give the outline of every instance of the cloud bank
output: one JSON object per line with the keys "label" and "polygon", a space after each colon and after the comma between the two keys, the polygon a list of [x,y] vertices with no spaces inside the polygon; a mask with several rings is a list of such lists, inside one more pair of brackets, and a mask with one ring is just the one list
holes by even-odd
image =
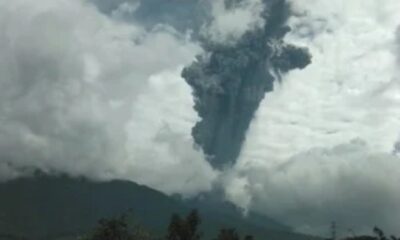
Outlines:
{"label": "cloud bank", "polygon": [[185,36],[178,33],[168,26],[159,26],[148,31],[139,24],[131,23],[127,24],[102,14],[93,6],[85,1],[75,0],[44,0],[39,3],[33,0],[17,0],[13,1],[0,1],[0,109],[0,170],[2,179],[8,179],[23,174],[28,174],[34,167],[46,172],[64,172],[74,175],[82,175],[97,179],[125,178],[145,184],[168,193],[191,194],[209,189],[216,174],[203,158],[202,152],[194,150],[189,128],[197,121],[189,89],[179,75],[182,67],[193,59],[200,49]]}
{"label": "cloud bank", "polygon": [[262,0],[246,0],[242,1],[232,0],[229,1],[225,0],[213,0],[211,3],[211,20],[209,24],[203,26],[203,34],[208,38],[216,42],[226,44],[232,44],[242,37],[246,32],[256,28],[261,28],[265,24],[264,19],[261,15],[264,10],[264,4]]}
{"label": "cloud bank", "polygon": [[313,57],[313,63],[303,70],[288,72],[281,83],[276,83],[274,92],[268,94],[261,105],[251,126],[239,161],[228,176],[227,193],[228,198],[244,207],[264,212],[296,227],[300,231],[327,234],[331,221],[336,221],[341,235],[346,237],[349,228],[357,233],[368,232],[375,225],[380,225],[389,232],[398,233],[399,207],[400,159],[393,152],[400,133],[400,96],[398,50],[398,34],[400,2],[395,0],[341,1],[291,0],[293,14],[289,21],[292,31],[284,38],[290,43],[308,47]]}

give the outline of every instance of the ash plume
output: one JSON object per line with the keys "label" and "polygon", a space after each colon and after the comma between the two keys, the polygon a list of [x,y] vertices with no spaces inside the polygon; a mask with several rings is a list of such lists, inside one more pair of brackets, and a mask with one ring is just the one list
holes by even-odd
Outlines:
{"label": "ash plume", "polygon": [[[237,39],[229,41],[219,42],[209,38],[202,38],[204,53],[198,56],[194,62],[183,70],[182,75],[188,84],[192,87],[195,104],[194,108],[201,119],[192,130],[192,134],[195,141],[204,151],[212,165],[219,168],[233,164],[238,156],[248,128],[260,103],[266,92],[272,91],[274,81],[279,80],[282,74],[296,68],[302,69],[312,61],[307,49],[284,43],[283,39],[290,29],[286,24],[289,13],[289,5],[283,0],[263,0],[264,9],[260,13],[263,24],[250,29]],[[225,7],[230,8],[237,6],[246,1],[224,1]]]}

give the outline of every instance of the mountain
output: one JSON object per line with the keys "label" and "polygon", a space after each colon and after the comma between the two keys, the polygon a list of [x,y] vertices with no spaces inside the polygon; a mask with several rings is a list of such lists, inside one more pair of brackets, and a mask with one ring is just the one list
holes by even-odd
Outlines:
{"label": "mountain", "polygon": [[62,176],[57,177],[41,175],[33,177],[17,179],[0,184],[0,239],[12,239],[6,236],[17,236],[28,239],[72,239],[91,230],[101,218],[114,216],[129,212],[133,215],[134,219],[157,235],[162,236],[167,227],[172,213],[186,214],[193,208],[198,208],[202,221],[202,230],[206,239],[211,239],[221,227],[234,227],[243,234],[252,234],[259,239],[299,240],[311,237],[290,232],[290,229],[265,217],[253,215],[245,218],[232,206],[205,200],[198,200],[184,201],[170,197],[147,187],[126,181],[94,182],[84,179],[78,179]]}

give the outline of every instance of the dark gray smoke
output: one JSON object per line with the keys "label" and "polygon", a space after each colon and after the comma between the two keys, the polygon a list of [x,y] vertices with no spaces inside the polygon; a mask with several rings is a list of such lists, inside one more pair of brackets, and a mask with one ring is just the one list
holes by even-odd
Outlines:
{"label": "dark gray smoke", "polygon": [[[209,157],[209,161],[216,167],[232,164],[238,156],[249,125],[265,93],[273,90],[273,82],[278,79],[281,74],[296,68],[303,68],[309,64],[311,60],[310,55],[306,49],[283,43],[283,38],[290,30],[286,23],[289,13],[289,7],[285,0],[264,0],[265,8],[261,15],[265,22],[264,26],[248,31],[233,44],[217,43],[207,39],[201,40],[205,51],[202,55],[198,56],[194,62],[183,70],[182,75],[193,90],[193,95],[195,99],[195,108],[201,119],[193,128],[192,134],[196,142]],[[225,1],[225,4],[235,4],[239,1]]]}

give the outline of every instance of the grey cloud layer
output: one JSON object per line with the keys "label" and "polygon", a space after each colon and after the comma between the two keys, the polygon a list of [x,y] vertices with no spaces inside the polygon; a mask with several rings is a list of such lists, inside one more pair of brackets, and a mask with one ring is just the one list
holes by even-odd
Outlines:
{"label": "grey cloud layer", "polygon": [[[189,127],[195,123],[196,116],[191,109],[192,102],[189,90],[179,76],[180,68],[192,59],[199,50],[197,46],[166,26],[148,32],[136,23],[124,24],[99,13],[93,6],[83,1],[73,0],[42,1],[18,0],[0,2],[0,71],[0,151],[2,178],[6,179],[37,168],[47,172],[64,172],[74,175],[84,175],[98,179],[123,178],[131,179],[170,193],[177,192],[190,194],[210,188],[215,173],[203,159],[202,153],[193,150]],[[184,151],[177,149],[177,145],[187,146]],[[165,184],[166,177],[173,180]],[[175,89],[173,95],[169,88]],[[182,164],[186,169],[181,171]],[[169,127],[169,131],[162,130]]]}
{"label": "grey cloud layer", "polygon": [[369,234],[374,226],[378,225],[390,233],[398,233],[398,223],[400,219],[400,208],[398,204],[400,200],[400,193],[398,186],[400,179],[400,159],[392,154],[377,152],[361,140],[355,140],[332,148],[323,148],[311,149],[306,152],[298,154],[286,160],[278,159],[269,156],[269,163],[251,162],[238,164],[228,176],[227,183],[227,196],[243,207],[258,211],[285,222],[301,232],[326,235],[332,221],[338,223],[338,235],[342,237],[349,236],[349,228],[358,234]]}
{"label": "grey cloud layer", "polygon": [[292,0],[292,8],[295,13],[288,21],[292,29],[285,41],[309,48],[314,60],[305,70],[289,72],[262,103],[250,128],[240,159],[228,181],[236,184],[227,184],[228,197],[244,207],[266,212],[297,227],[300,231],[326,233],[331,221],[336,220],[341,236],[348,236],[348,229],[352,229],[357,233],[369,233],[373,226],[379,225],[389,232],[398,233],[399,209],[400,158],[392,152],[398,140],[400,127],[400,92],[398,64],[397,31],[400,21],[397,14],[400,10],[400,2],[395,0],[341,1]]}

